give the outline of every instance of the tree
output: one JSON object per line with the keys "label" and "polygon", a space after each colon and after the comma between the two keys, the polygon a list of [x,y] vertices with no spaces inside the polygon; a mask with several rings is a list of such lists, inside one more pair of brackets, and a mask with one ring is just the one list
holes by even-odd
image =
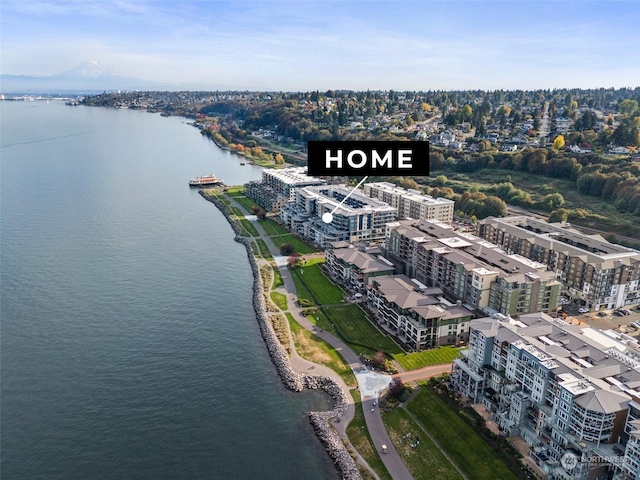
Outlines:
{"label": "tree", "polygon": [[380,369],[384,368],[387,360],[386,355],[383,351],[377,351],[372,357],[372,362],[375,367]]}
{"label": "tree", "polygon": [[282,154],[278,152],[275,156],[274,159],[274,163],[277,165],[283,165],[284,163],[284,158]]}
{"label": "tree", "polygon": [[294,253],[295,249],[293,245],[289,243],[282,243],[279,249],[281,254],[284,255],[291,255]]}
{"label": "tree", "polygon": [[399,400],[402,396],[404,394],[405,388],[404,384],[400,378],[394,378],[389,385],[389,394],[393,397]]}
{"label": "tree", "polygon": [[448,178],[444,175],[438,175],[434,180],[434,185],[441,187],[445,186],[447,184],[448,180]]}
{"label": "tree", "polygon": [[565,140],[563,135],[558,135],[554,140],[552,145],[554,149],[559,150],[560,150],[564,149],[565,145]]}
{"label": "tree", "polygon": [[488,196],[484,202],[481,208],[479,217],[485,218],[490,216],[497,217],[502,217],[506,216],[507,212],[507,207],[505,202],[501,199],[495,196]]}
{"label": "tree", "polygon": [[303,258],[299,253],[295,252],[293,252],[290,256],[288,260],[288,266],[291,268],[300,267],[303,263]]}
{"label": "tree", "polygon": [[628,115],[630,116],[634,114],[638,111],[638,101],[631,99],[625,99],[620,102],[618,106],[618,110],[620,114],[624,115]]}
{"label": "tree", "polygon": [[548,219],[548,223],[566,222],[568,218],[570,212],[568,209],[564,208],[561,208],[554,210],[550,215]]}
{"label": "tree", "polygon": [[551,211],[563,206],[565,202],[563,196],[559,193],[553,193],[545,196],[543,200],[542,199],[542,204],[547,210]]}

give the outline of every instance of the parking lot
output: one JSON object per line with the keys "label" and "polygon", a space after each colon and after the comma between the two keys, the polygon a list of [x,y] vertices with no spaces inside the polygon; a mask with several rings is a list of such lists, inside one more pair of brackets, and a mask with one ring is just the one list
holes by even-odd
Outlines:
{"label": "parking lot", "polygon": [[[568,316],[564,320],[575,325],[580,322],[581,326],[589,326],[600,329],[616,329],[620,328],[622,332],[634,336],[640,335],[640,328],[630,325],[637,321],[640,325],[640,312],[639,307],[635,305],[623,307],[622,309],[613,309],[594,312],[580,313],[580,307],[572,304],[562,305],[562,312],[566,312]],[[614,312],[617,310],[627,310],[631,313],[627,315],[619,315]]]}

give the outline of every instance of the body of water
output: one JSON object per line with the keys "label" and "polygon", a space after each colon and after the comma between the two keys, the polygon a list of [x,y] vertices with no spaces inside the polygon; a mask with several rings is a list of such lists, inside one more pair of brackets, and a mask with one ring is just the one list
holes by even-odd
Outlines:
{"label": "body of water", "polygon": [[65,106],[62,102],[5,102],[1,102],[1,378],[1,475],[3,479],[126,479],[192,478],[335,479],[335,470],[308,422],[306,411],[328,408],[328,400],[321,392],[293,393],[283,387],[265,350],[251,304],[252,278],[244,247],[234,242],[232,230],[218,210],[187,185],[189,178],[213,172],[230,185],[260,178],[260,169],[216,147],[185,119],[137,111]]}

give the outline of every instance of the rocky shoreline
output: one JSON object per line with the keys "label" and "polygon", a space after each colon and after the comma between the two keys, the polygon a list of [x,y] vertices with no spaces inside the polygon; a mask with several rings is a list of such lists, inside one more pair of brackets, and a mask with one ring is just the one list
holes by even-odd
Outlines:
{"label": "rocky shoreline", "polygon": [[210,197],[200,191],[201,195],[216,206],[227,219],[236,234],[235,241],[245,245],[254,278],[254,284],[253,305],[263,338],[272,361],[285,386],[294,391],[302,391],[306,389],[323,389],[335,402],[332,410],[323,412],[309,412],[309,419],[315,432],[333,461],[342,479],[356,480],[361,478],[357,467],[353,459],[337,433],[330,424],[331,420],[339,417],[346,412],[348,404],[346,395],[340,386],[330,377],[317,375],[296,373],[293,369],[288,356],[285,350],[278,340],[277,336],[268,318],[262,283],[258,265],[251,249],[251,241],[239,235],[239,227],[230,217],[229,210],[225,204],[215,197]]}

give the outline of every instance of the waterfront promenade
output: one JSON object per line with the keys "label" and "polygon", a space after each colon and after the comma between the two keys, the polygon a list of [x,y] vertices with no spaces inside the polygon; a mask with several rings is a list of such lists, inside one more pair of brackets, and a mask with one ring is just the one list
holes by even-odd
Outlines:
{"label": "waterfront promenade", "polygon": [[[338,351],[355,374],[361,396],[361,403],[368,431],[375,448],[393,480],[409,480],[413,478],[391,441],[383,421],[378,403],[379,398],[394,377],[398,377],[407,382],[426,379],[450,371],[450,364],[430,366],[415,371],[403,372],[394,376],[386,375],[369,370],[360,360],[357,354],[341,339],[328,332],[317,327],[302,314],[303,308],[299,306],[294,282],[287,265],[287,257],[281,255],[279,250],[254,216],[247,215],[260,237],[266,244],[277,265],[284,284],[274,290],[286,296],[288,311],[302,327],[318,336]],[[308,361],[297,354],[293,340],[290,335],[291,351],[290,361],[293,369],[299,373],[310,373],[330,376],[347,393],[354,387],[349,387],[336,372],[325,366]],[[349,404],[347,410],[338,420],[331,423],[342,439],[350,445],[345,430],[355,414],[355,407],[351,394],[346,394]],[[379,478],[363,458],[356,452],[357,461],[368,470],[374,477]],[[233,197],[227,196],[234,207],[246,212],[242,205],[235,201]],[[265,259],[257,259],[260,265],[270,263]],[[382,445],[387,446],[387,454],[382,453]],[[352,451],[357,451],[351,446]]]}

